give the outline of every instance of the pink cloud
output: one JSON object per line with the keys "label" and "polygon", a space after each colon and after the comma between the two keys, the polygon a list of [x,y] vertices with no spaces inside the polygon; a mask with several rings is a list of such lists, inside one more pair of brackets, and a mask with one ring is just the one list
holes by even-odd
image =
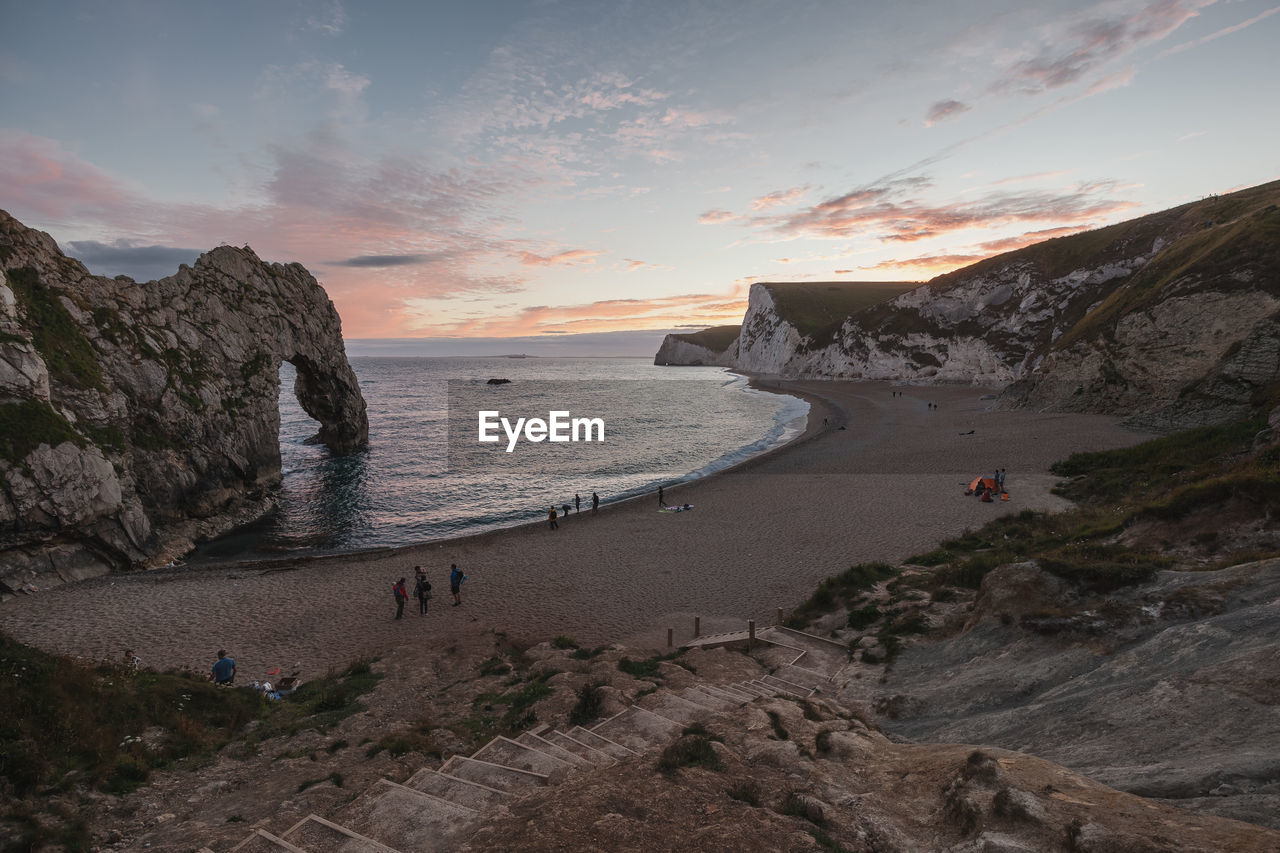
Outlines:
{"label": "pink cloud", "polygon": [[914,196],[915,191],[926,188],[929,182],[921,178],[897,178],[861,188],[782,217],[754,217],[751,222],[790,237],[846,238],[874,236],[886,242],[912,242],[975,228],[991,227],[1019,222],[1051,222],[1063,225],[1079,224],[1132,208],[1136,203],[1099,196],[1115,187],[1107,181],[1083,186],[1064,192],[1038,191],[1008,192],[993,191],[977,199],[943,203],[922,201]]}
{"label": "pink cloud", "polygon": [[701,224],[720,224],[738,219],[737,215],[722,209],[713,209],[705,212],[699,216],[698,221]]}
{"label": "pink cloud", "polygon": [[629,329],[670,328],[682,323],[714,325],[739,321],[746,307],[746,286],[740,284],[729,294],[696,294],[640,299],[615,299],[568,306],[530,306],[504,316],[488,313],[484,316],[442,324],[425,321],[415,327],[417,332],[431,336],[499,337],[535,335],[570,329],[575,332],[612,331]]}
{"label": "pink cloud", "polygon": [[931,126],[941,121],[952,118],[972,109],[971,105],[952,99],[947,99],[934,103],[927,111],[924,122],[926,126]]}
{"label": "pink cloud", "polygon": [[604,252],[575,249],[544,256],[526,251],[521,253],[519,257],[520,263],[529,266],[581,265],[586,264],[594,264],[594,258],[607,253]]}
{"label": "pink cloud", "polygon": [[1080,80],[1106,64],[1147,44],[1160,41],[1199,14],[1199,10],[1213,4],[1216,0],[1155,0],[1127,17],[1118,17],[1096,14],[1073,23],[1063,32],[1054,33],[1028,57],[1013,63],[1006,68],[1001,80],[993,88],[998,90],[1036,93],[1059,88]]}
{"label": "pink cloud", "polygon": [[752,200],[750,208],[756,211],[763,210],[792,203],[806,194],[810,188],[806,185],[772,192]]}

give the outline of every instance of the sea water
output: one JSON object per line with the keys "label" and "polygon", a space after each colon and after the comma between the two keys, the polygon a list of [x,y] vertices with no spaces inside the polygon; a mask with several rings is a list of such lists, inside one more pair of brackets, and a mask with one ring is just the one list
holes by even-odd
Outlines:
{"label": "sea water", "polygon": [[[588,512],[593,491],[605,504],[716,472],[787,441],[803,429],[808,404],[795,397],[752,390],[744,378],[713,367],[659,367],[639,358],[355,358],[350,359],[368,407],[370,438],[368,449],[340,456],[311,441],[318,428],[294,398],[292,365],[281,366],[280,439],[283,478],[279,510],[262,520],[200,547],[188,562],[307,555],[413,544],[431,539],[464,535],[545,519],[549,506],[574,505],[577,494]],[[599,444],[523,445],[506,454],[507,442],[478,443],[477,408],[545,418],[549,412],[568,409],[575,415],[598,417],[605,423],[605,440]],[[489,385],[491,378],[508,379],[509,383]]]}

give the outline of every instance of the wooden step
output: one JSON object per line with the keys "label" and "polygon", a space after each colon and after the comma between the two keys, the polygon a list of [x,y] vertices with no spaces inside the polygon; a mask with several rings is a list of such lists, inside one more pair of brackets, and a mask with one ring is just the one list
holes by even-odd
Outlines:
{"label": "wooden step", "polygon": [[608,766],[616,763],[616,759],[604,751],[584,743],[565,733],[554,730],[550,730],[541,735],[544,739],[578,755],[585,760],[597,766]]}
{"label": "wooden step", "polygon": [[440,772],[468,781],[474,782],[503,791],[512,793],[548,784],[548,776],[458,755],[454,755],[440,768]]}
{"label": "wooden step", "polygon": [[818,690],[829,689],[832,683],[831,678],[818,672],[796,665],[788,665],[780,668],[773,674],[783,680],[806,688]]}
{"label": "wooden step", "polygon": [[283,839],[310,853],[399,853],[394,849],[345,827],[313,814],[300,821],[283,834]]}
{"label": "wooden step", "polygon": [[736,684],[724,684],[722,685],[701,685],[705,688],[708,688],[725,694],[745,704],[759,697],[755,693],[747,690]]}
{"label": "wooden step", "polygon": [[384,779],[379,779],[339,812],[341,824],[351,830],[397,850],[415,853],[432,853],[455,850],[464,836],[471,831],[480,813],[474,809],[468,808]]}
{"label": "wooden step", "polygon": [[591,747],[599,750],[618,760],[636,756],[637,752],[602,735],[580,726],[575,726],[567,732],[573,738]]}
{"label": "wooden step", "polygon": [[405,782],[405,786],[478,811],[484,811],[511,800],[513,796],[508,792],[427,768],[418,771]]}
{"label": "wooden step", "polygon": [[541,735],[537,735],[530,732],[525,732],[515,738],[517,743],[543,752],[568,763],[573,766],[587,766],[591,763],[585,758],[548,739]]}
{"label": "wooden step", "polygon": [[256,829],[249,836],[232,849],[231,853],[309,853],[309,852],[261,829]]}
{"label": "wooden step", "polygon": [[683,727],[681,723],[639,707],[632,705],[613,717],[597,725],[593,730],[603,736],[637,752],[645,751],[657,743],[669,740],[679,734]]}
{"label": "wooden step", "polygon": [[686,725],[710,716],[710,709],[675,694],[663,690],[642,698],[635,703],[640,707],[679,723]]}
{"label": "wooden step", "polygon": [[734,686],[745,691],[753,694],[757,697],[772,697],[776,695],[775,691],[762,683],[753,681],[736,683]]}
{"label": "wooden step", "polygon": [[789,682],[772,675],[764,675],[760,680],[769,686],[774,688],[780,692],[799,698],[806,698],[811,695],[813,691],[809,688]]}
{"label": "wooden step", "polygon": [[498,736],[473,754],[471,758],[549,776],[553,773],[567,769],[573,764],[568,761],[502,736]]}
{"label": "wooden step", "polygon": [[681,698],[699,705],[712,711],[722,711],[736,707],[738,703],[706,690],[699,685],[695,685],[678,692]]}

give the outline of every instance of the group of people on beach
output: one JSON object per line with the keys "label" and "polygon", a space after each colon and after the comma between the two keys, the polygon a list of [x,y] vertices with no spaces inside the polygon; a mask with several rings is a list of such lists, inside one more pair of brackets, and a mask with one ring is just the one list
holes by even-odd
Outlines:
{"label": "group of people on beach", "polygon": [[[891,397],[904,397],[904,392],[900,390],[891,390]],[[938,406],[932,402],[927,402],[926,405],[927,409],[934,410],[938,409]]]}
{"label": "group of people on beach", "polygon": [[[432,597],[432,586],[422,566],[415,567],[415,582],[412,595],[419,601],[419,615],[426,615],[429,610],[429,602]],[[410,596],[406,577],[401,577],[393,586],[393,595],[396,605],[396,620],[402,619],[405,604]],[[468,576],[463,573],[456,564],[451,564],[450,583],[450,590],[454,600],[453,607],[461,604],[461,586]]]}
{"label": "group of people on beach", "polygon": [[[581,509],[581,499],[580,494],[575,494],[573,505],[565,503],[560,506],[558,511],[555,505],[550,506],[547,517],[549,529],[559,529],[558,519],[569,515],[571,510],[580,515]],[[592,492],[591,499],[591,510],[593,514],[598,513],[600,499],[596,492]]]}

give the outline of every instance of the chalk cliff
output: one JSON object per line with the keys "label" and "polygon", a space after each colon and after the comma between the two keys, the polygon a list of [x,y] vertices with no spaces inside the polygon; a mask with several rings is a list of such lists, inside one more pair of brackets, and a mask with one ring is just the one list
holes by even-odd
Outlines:
{"label": "chalk cliff", "polygon": [[732,366],[732,352],[740,330],[740,326],[718,326],[691,333],[674,333],[666,335],[654,359],[655,365],[694,366]]}
{"label": "chalk cliff", "polygon": [[170,277],[142,284],[123,276],[112,279],[92,275],[77,261],[63,255],[53,239],[0,211],[0,428],[0,595],[169,560],[184,553],[194,543],[259,515],[274,505],[273,489],[280,481],[278,370],[283,359],[297,367],[295,391],[302,406],[319,424],[318,438],[336,452],[350,452],[368,443],[365,404],[344,351],[338,315],[322,288],[300,264],[264,263],[249,248],[217,247]]}
{"label": "chalk cliff", "polygon": [[1280,376],[1280,181],[1227,195],[1217,196],[1090,232],[1049,241],[982,261],[870,306],[848,312],[839,324],[806,322],[781,309],[796,287],[815,293],[809,285],[753,284],[741,334],[724,361],[741,370],[792,377],[885,379],[912,382],[955,382],[1007,387],[1001,405],[1051,410],[1128,414],[1146,428],[1164,430],[1232,420],[1271,398]]}

